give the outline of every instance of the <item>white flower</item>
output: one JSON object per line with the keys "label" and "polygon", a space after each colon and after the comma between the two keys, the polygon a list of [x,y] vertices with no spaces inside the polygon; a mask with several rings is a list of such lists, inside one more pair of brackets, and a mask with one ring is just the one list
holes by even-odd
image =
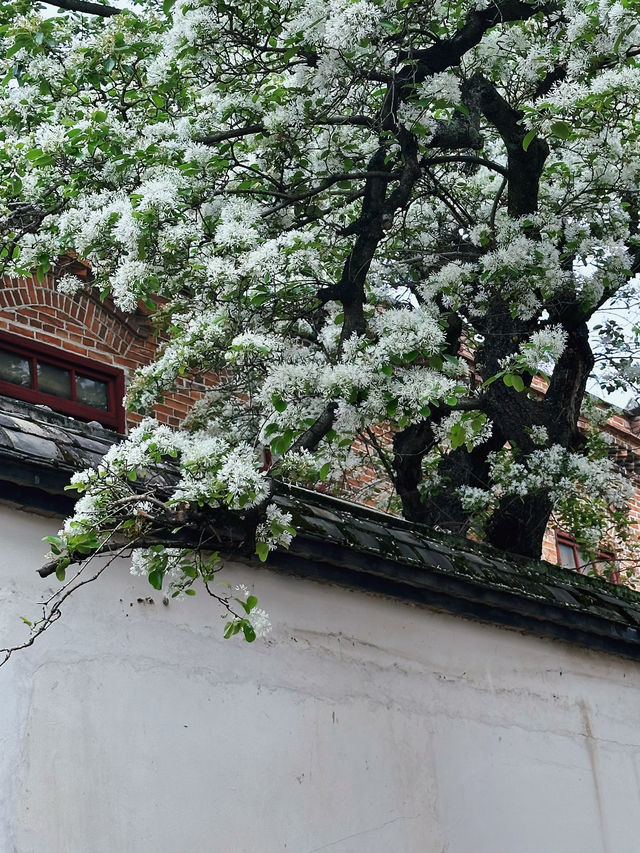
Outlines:
{"label": "white flower", "polygon": [[76,294],[86,286],[86,283],[81,279],[76,276],[66,273],[56,280],[56,286],[59,292],[65,294],[72,296]]}
{"label": "white flower", "polygon": [[125,312],[132,313],[136,310],[142,283],[149,273],[147,265],[143,262],[125,257],[119,264],[111,278],[111,283],[113,298],[119,308]]}
{"label": "white flower", "polygon": [[528,341],[522,344],[520,348],[524,363],[534,372],[543,369],[551,363],[556,362],[563,353],[567,343],[568,333],[559,326],[554,326],[533,333]]}
{"label": "white flower", "polygon": [[454,74],[447,72],[443,72],[435,74],[424,81],[420,86],[418,90],[420,97],[428,99],[440,99],[445,101],[452,106],[460,103],[461,99],[460,84],[457,78]]}
{"label": "white flower", "polygon": [[247,617],[251,623],[257,639],[265,636],[272,631],[272,626],[269,615],[266,611],[261,608],[255,608]]}
{"label": "white flower", "polygon": [[256,540],[267,545],[269,551],[274,550],[278,547],[288,548],[293,538],[292,527],[292,517],[290,513],[282,511],[276,504],[270,503],[266,509],[266,520],[258,526],[256,533]]}
{"label": "white flower", "polygon": [[260,206],[255,203],[245,199],[232,197],[226,201],[220,212],[220,222],[215,232],[215,240],[218,245],[239,246],[252,246],[257,242],[260,232]]}
{"label": "white flower", "polygon": [[549,437],[547,429],[545,426],[535,425],[529,428],[529,433],[531,438],[534,444],[540,445],[544,445],[549,441]]}

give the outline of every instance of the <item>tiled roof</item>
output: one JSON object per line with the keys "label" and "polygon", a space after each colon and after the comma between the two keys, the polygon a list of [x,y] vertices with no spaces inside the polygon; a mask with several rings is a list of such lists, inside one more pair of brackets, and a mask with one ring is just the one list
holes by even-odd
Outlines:
{"label": "tiled roof", "polygon": [[[377,593],[476,619],[636,658],[640,657],[640,593],[543,562],[524,560],[467,540],[458,539],[374,510],[304,489],[279,487],[276,501],[293,516],[298,533],[289,550],[270,557],[268,566],[280,571]],[[60,497],[72,471],[95,464],[106,450],[120,437],[96,424],[81,423],[38,406],[0,397],[0,497],[15,499],[7,490],[14,484],[32,495],[39,491]],[[236,554],[247,533],[241,519],[231,523],[227,513],[219,526],[222,548]]]}
{"label": "tiled roof", "polygon": [[[541,561],[534,561],[501,552],[482,544],[443,534],[396,517],[300,489],[293,489],[276,500],[293,515],[294,525],[300,532],[287,552],[277,556],[279,569],[289,566],[296,574],[324,577],[459,614],[634,657],[640,658],[640,594],[634,590]],[[321,574],[314,567],[315,563],[325,565]]]}
{"label": "tiled roof", "polygon": [[114,442],[121,440],[118,435],[96,423],[84,423],[54,412],[47,407],[31,404],[0,395],[0,480],[26,486],[36,486],[49,493],[61,493],[73,472],[96,464]]}

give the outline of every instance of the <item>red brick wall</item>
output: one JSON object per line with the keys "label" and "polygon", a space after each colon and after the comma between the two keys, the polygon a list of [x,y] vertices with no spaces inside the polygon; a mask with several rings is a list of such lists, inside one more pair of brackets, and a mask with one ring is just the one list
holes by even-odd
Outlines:
{"label": "red brick wall", "polygon": [[[128,316],[88,294],[71,297],[57,292],[53,278],[48,276],[41,282],[30,279],[5,279],[0,290],[0,330],[55,347],[66,353],[74,354],[123,369],[126,385],[137,368],[150,362],[159,344],[143,311]],[[178,427],[194,399],[200,396],[204,388],[203,383],[182,381],[179,391],[167,395],[165,402],[155,409],[158,420]],[[132,425],[139,421],[139,415],[127,413],[127,424]]]}

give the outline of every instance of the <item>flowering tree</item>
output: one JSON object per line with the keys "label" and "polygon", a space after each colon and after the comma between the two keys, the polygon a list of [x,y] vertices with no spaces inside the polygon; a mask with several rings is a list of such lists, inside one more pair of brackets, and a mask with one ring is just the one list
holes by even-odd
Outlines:
{"label": "flowering tree", "polygon": [[[140,0],[126,10],[75,0],[43,4],[20,1],[0,5],[3,65],[1,207],[4,269],[19,274],[55,272],[65,293],[86,286],[64,271],[64,256],[87,258],[97,287],[128,312],[142,300],[155,311],[168,340],[157,360],[141,371],[129,389],[129,405],[145,414],[179,378],[210,372],[217,380],[179,432],[147,419],[99,467],[74,478],[81,493],[75,516],[52,543],[58,574],[82,555],[128,542],[147,546],[134,563],[159,588],[169,572],[178,591],[214,576],[215,558],[201,555],[212,513],[245,513],[259,557],[291,540],[291,519],[271,501],[274,481],[319,482],[336,491],[365,459],[379,468],[380,493],[408,519],[462,534],[472,530],[500,548],[537,558],[553,511],[593,550],[604,535],[624,535],[626,488],[611,466],[600,434],[577,429],[594,358],[587,326],[595,311],[612,298],[632,302],[640,263],[639,216],[640,15],[633,0],[215,0]],[[611,320],[602,328],[608,383],[624,385],[629,357]],[[241,612],[228,631],[253,631]],[[546,376],[546,393],[530,388],[535,374]]]}

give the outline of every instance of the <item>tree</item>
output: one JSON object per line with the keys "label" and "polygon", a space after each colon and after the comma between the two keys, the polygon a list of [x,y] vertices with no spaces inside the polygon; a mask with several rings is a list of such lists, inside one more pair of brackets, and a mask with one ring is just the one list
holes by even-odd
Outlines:
{"label": "tree", "polygon": [[[614,298],[632,306],[640,267],[639,216],[640,14],[634,0],[331,0],[183,0],[141,0],[127,10],[78,0],[50,3],[59,13],[44,17],[42,4],[3,3],[2,257],[7,271],[59,275],[59,288],[73,293],[85,285],[64,272],[64,257],[80,256],[90,263],[95,285],[126,312],[145,300],[169,340],[156,362],[141,372],[129,390],[129,405],[145,413],[178,378],[208,371],[218,379],[179,433],[147,420],[96,469],[74,478],[81,496],[75,516],[52,542],[57,573],[81,556],[128,542],[153,546],[137,559],[158,587],[172,565],[178,590],[216,568],[195,556],[212,513],[239,512],[250,518],[260,558],[295,534],[288,517],[269,500],[274,481],[322,481],[338,491],[347,472],[372,457],[386,481],[385,497],[409,519],[464,535],[472,531],[499,548],[537,558],[549,516],[556,512],[592,552],[604,535],[625,537],[625,484],[610,465],[599,431],[577,429],[587,379],[595,367],[588,325],[595,312]],[[608,383],[625,387],[633,380],[618,328],[609,320],[601,330]],[[546,376],[546,393],[531,388],[534,375]]]}

